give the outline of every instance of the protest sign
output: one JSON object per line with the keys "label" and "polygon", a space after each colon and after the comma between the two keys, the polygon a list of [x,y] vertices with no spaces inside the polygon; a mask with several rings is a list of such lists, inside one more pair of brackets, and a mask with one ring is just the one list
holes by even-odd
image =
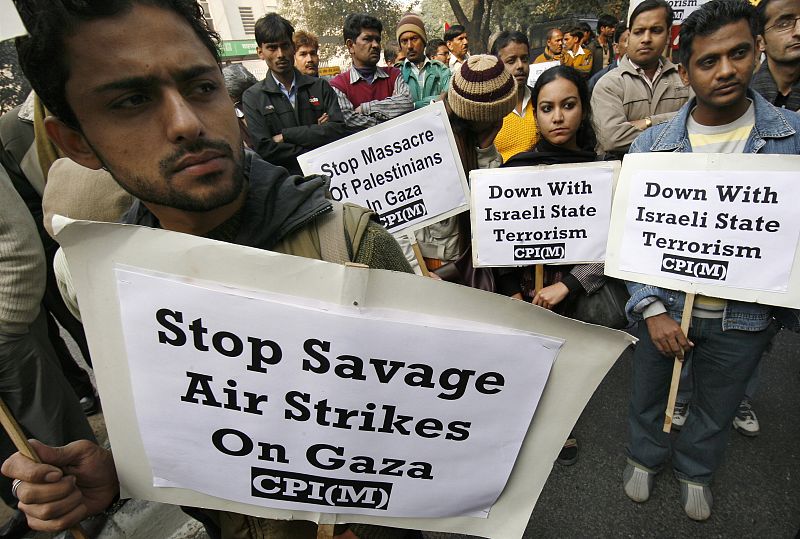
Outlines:
{"label": "protest sign", "polygon": [[468,187],[445,108],[440,101],[299,156],[298,161],[305,174],[320,173],[331,177],[331,195],[334,200],[354,203],[374,210],[379,215],[382,225],[392,233],[403,235],[466,210]]}
{"label": "protest sign", "polygon": [[613,185],[619,170],[619,162],[606,162],[483,170],[471,172],[471,211],[474,266],[514,266],[549,263],[603,262],[604,258],[610,217]]}
{"label": "protest sign", "polygon": [[[710,0],[667,0],[667,2],[672,7],[674,16],[674,25],[680,25],[688,16]],[[633,11],[643,0],[634,0],[629,4],[628,21]]]}
{"label": "protest sign", "polygon": [[[55,225],[71,271],[93,357],[107,425],[124,494],[155,501],[238,512],[263,517],[333,523],[356,522],[507,538],[520,537],[564,440],[591,395],[621,351],[634,339],[626,334],[569,320],[542,309],[490,293],[401,273],[341,266],[155,229],[113,224],[63,221]],[[489,444],[485,457],[472,454],[481,444]],[[429,490],[450,485],[434,499]],[[416,515],[407,519],[387,515],[402,513]],[[545,378],[548,385],[534,404]],[[462,515],[434,519],[433,514]],[[533,405],[537,417],[528,425]],[[514,459],[522,435],[522,449]]]}
{"label": "protest sign", "polygon": [[543,72],[550,68],[561,65],[560,61],[552,61],[548,62],[535,63],[529,65],[529,75],[527,85],[532,88],[536,82]]}
{"label": "protest sign", "polygon": [[21,20],[14,4],[12,0],[0,0],[0,41],[13,38],[19,36],[26,35],[27,32]]}
{"label": "protest sign", "polygon": [[606,264],[606,274],[629,280],[716,297],[790,307],[800,307],[800,288],[797,283],[797,245],[800,234],[800,215],[796,210],[796,201],[800,199],[800,156],[727,154],[648,153],[627,155],[625,159],[614,201]]}

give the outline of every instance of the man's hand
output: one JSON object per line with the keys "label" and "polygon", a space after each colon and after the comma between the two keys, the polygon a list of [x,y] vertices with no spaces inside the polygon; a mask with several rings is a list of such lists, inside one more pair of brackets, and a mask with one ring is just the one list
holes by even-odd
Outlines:
{"label": "man's hand", "polygon": [[111,453],[92,442],[81,440],[73,442],[63,447],[51,447],[31,439],[31,445],[43,463],[38,464],[17,452],[3,463],[1,471],[6,477],[22,480],[16,492],[20,502],[18,508],[26,514],[29,526],[35,530],[55,532],[69,528],[87,517],[101,512],[111,505],[114,499],[119,493],[119,484]]}
{"label": "man's hand", "polygon": [[682,360],[685,352],[687,352],[695,345],[688,340],[681,329],[679,324],[675,321],[666,313],[662,313],[645,319],[650,336],[657,349],[664,355],[677,358]]}
{"label": "man's hand", "polygon": [[317,121],[318,125],[321,125],[328,122],[329,120],[329,116],[327,113],[323,113]]}
{"label": "man's hand", "polygon": [[542,289],[534,296],[532,303],[539,306],[552,310],[552,308],[565,299],[569,293],[568,287],[561,282],[559,282]]}
{"label": "man's hand", "polygon": [[361,108],[360,104],[359,106],[354,109],[354,113],[361,114],[363,114]]}
{"label": "man's hand", "polygon": [[639,130],[643,131],[643,130],[647,129],[647,124],[645,119],[638,119],[640,120],[635,120],[629,121],[629,123]]}
{"label": "man's hand", "polygon": [[272,140],[277,143],[282,143],[284,140],[282,133],[280,134],[278,134],[272,137]]}

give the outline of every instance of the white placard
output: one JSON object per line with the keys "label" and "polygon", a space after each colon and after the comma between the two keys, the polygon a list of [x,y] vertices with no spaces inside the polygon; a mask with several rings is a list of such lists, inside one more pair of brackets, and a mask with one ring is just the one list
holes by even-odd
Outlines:
{"label": "white placard", "polygon": [[604,258],[611,211],[613,184],[619,171],[619,161],[594,163],[511,168],[473,171],[471,175],[471,211],[474,266],[516,266],[549,263],[603,262]]}
{"label": "white placard", "polygon": [[445,517],[469,515],[485,517],[505,485],[550,370],[563,341],[500,328],[474,327],[457,320],[414,322],[408,315],[326,305],[307,306],[290,297],[248,294],[135,270],[117,269],[120,307],[140,430],[156,486],[186,488],[236,501],[281,509],[310,510],[396,517]]}
{"label": "white placard", "polygon": [[540,77],[543,72],[550,68],[561,65],[561,61],[551,61],[547,62],[535,63],[530,64],[529,69],[529,75],[527,85],[532,88],[535,84],[537,79]]}
{"label": "white placard", "polygon": [[298,161],[304,174],[321,173],[331,177],[331,195],[334,200],[355,203],[373,210],[379,215],[382,225],[393,234],[403,235],[466,210],[468,187],[452,132],[443,103],[438,102],[299,156]]}
{"label": "white placard", "polygon": [[[523,302],[466,287],[396,272],[348,267],[270,252],[157,229],[105,223],[71,222],[62,227],[54,223],[71,271],[86,331],[123,495],[165,503],[208,508],[268,518],[308,520],[333,524],[353,522],[469,534],[496,539],[517,539],[523,534],[532,510],[566,438],[589,399],[623,349],[635,340],[628,334],[570,320]],[[488,515],[439,518],[404,518],[355,514],[348,508],[326,514],[317,509],[289,510],[225,499],[216,487],[210,495],[189,488],[153,486],[154,473],[143,441],[138,407],[142,397],[134,392],[133,365],[128,356],[120,307],[118,269],[122,266],[143,268],[135,273],[154,275],[178,275],[183,285],[229,293],[238,305],[261,304],[263,298],[282,304],[287,296],[306,312],[359,312],[371,320],[390,319],[401,313],[404,325],[473,332],[541,335],[563,342],[506,485]],[[252,372],[250,377],[241,378],[244,363],[240,357],[220,357],[214,350],[214,335],[231,328],[237,314],[223,319],[216,294],[214,303],[199,301],[199,316],[182,304],[163,308],[182,309],[184,333],[198,316],[209,332],[203,336],[210,351],[191,355],[199,373],[209,362],[225,376],[213,380],[215,395],[226,388],[263,394],[261,380],[288,365],[297,366],[302,359],[287,352],[280,365],[267,365],[268,373]],[[280,323],[266,317],[247,322],[251,335],[282,343],[284,333],[276,331]],[[208,441],[185,440],[163,448],[179,460]],[[222,392],[223,408],[203,405],[212,413],[237,420],[231,427],[240,431],[243,412],[224,408],[229,394]],[[431,351],[419,363],[442,365],[441,361],[463,366],[452,351]],[[416,329],[385,355],[388,360],[416,349]],[[331,394],[330,403],[348,405],[339,399],[359,399],[362,381],[349,381],[356,390]],[[507,360],[493,352],[476,368],[476,374],[504,366]],[[464,469],[463,475],[474,480],[502,469],[497,458],[487,470]],[[414,399],[427,394],[420,388],[408,387],[409,398],[396,405],[400,408],[415,407]],[[508,424],[507,416],[530,413],[513,406],[492,417],[493,422]],[[158,369],[176,368],[182,349],[172,346],[177,353],[167,354]],[[197,476],[212,472],[209,460],[191,463]],[[378,456],[409,460],[393,446]],[[299,323],[319,339],[318,329],[304,319]],[[229,347],[233,341],[220,334],[217,346]],[[273,394],[266,407],[285,406]],[[145,346],[155,346],[159,335],[151,333]],[[234,444],[236,433],[226,433],[225,443]],[[478,493],[483,487],[476,482],[466,489]],[[470,427],[470,436],[480,437],[477,424]],[[363,455],[364,444],[346,458]],[[369,481],[383,481],[381,474],[369,474]],[[505,452],[495,443],[490,452],[498,455]],[[194,335],[187,334],[187,347],[194,347]],[[443,324],[444,320],[458,321],[455,328]],[[339,343],[331,341],[332,352],[339,352]],[[237,388],[229,387],[227,380],[236,378]],[[144,325],[155,329],[154,319],[150,318]],[[329,378],[300,372],[306,378]],[[528,353],[529,366],[538,360]],[[448,442],[432,438],[432,445]],[[174,299],[162,294],[161,301]],[[179,376],[187,382],[186,371]],[[66,221],[58,215],[53,221]]]}
{"label": "white placard", "polygon": [[21,20],[14,4],[12,0],[0,0],[0,41],[13,38],[19,36],[26,35],[27,32]]}
{"label": "white placard", "polygon": [[794,287],[797,245],[800,234],[800,215],[796,208],[800,195],[800,156],[721,154],[650,153],[626,155],[614,205],[606,273],[626,279],[723,298],[794,307],[800,306]]}

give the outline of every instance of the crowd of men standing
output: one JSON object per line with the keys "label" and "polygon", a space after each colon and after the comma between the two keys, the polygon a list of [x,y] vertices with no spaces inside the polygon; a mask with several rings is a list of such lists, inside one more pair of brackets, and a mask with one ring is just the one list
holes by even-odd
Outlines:
{"label": "crowd of men standing", "polygon": [[[383,24],[370,14],[351,14],[344,19],[342,36],[352,65],[330,80],[319,76],[319,39],[272,12],[254,25],[258,54],[270,70],[260,82],[238,65],[223,68],[228,109],[219,113],[220,136],[231,144],[211,144],[215,157],[246,165],[250,190],[241,187],[245,180],[223,166],[218,172],[229,180],[213,204],[187,187],[186,206],[130,180],[125,170],[164,163],[156,149],[133,165],[111,140],[125,137],[126,122],[104,127],[118,133],[97,132],[91,118],[105,113],[82,103],[69,75],[70,35],[50,36],[62,16],[74,21],[73,31],[102,34],[100,22],[124,29],[131,13],[151,21],[153,43],[165,42],[159,17],[168,16],[210,66],[219,61],[210,31],[199,21],[194,3],[133,1],[119,12],[104,14],[60,4],[56,15],[34,19],[36,0],[17,1],[32,36],[19,42],[20,60],[38,95],[0,119],[1,168],[0,260],[0,393],[29,434],[54,447],[83,439],[66,458],[38,445],[44,460],[60,466],[55,480],[46,464],[35,465],[14,454],[3,467],[3,473],[18,481],[0,484],[0,496],[13,507],[19,498],[31,524],[46,529],[62,528],[108,506],[120,493],[110,453],[97,447],[84,415],[97,411],[97,396],[62,344],[54,318],[74,336],[89,361],[76,304],[61,300],[52,267],[56,246],[47,234],[48,190],[51,204],[69,215],[73,205],[102,204],[108,219],[198,234],[237,243],[241,232],[261,217],[247,213],[271,191],[251,186],[276,185],[301,172],[297,156],[437,101],[444,101],[465,170],[498,167],[551,154],[585,160],[622,159],[628,153],[663,151],[692,152],[800,154],[800,0],[761,0],[756,9],[743,0],[711,0],[682,22],[678,50],[670,44],[673,10],[665,0],[643,0],[625,22],[612,15],[599,15],[595,29],[584,23],[548,30],[544,51],[534,57],[526,34],[505,30],[493,36],[490,55],[469,55],[469,35],[461,25],[450,26],[441,39],[430,37],[420,14],[406,13],[393,31],[401,59],[381,66]],[[781,325],[797,330],[797,313],[757,305],[698,296],[688,336],[678,326],[684,294],[631,282],[627,314],[640,340],[635,353],[624,490],[635,503],[648,500],[657,474],[670,457],[680,485],[683,510],[695,521],[711,517],[711,480],[721,463],[731,425],[747,437],[760,434],[754,407],[761,357]],[[424,259],[402,250],[376,223],[364,225],[350,259],[375,267],[447,278],[436,272],[463,256],[469,242],[463,219],[455,217],[417,234]],[[687,357],[673,424],[683,430],[675,442],[660,430],[671,370],[670,357]],[[174,146],[187,153],[207,137],[206,128],[183,123],[158,141],[153,133],[136,131],[143,147]],[[591,293],[588,269],[577,267],[562,280],[566,290],[553,301],[557,287],[527,299],[550,309],[572,292]],[[332,208],[320,178],[312,207],[298,203],[292,214],[316,234],[315,212]],[[576,130],[592,136],[560,142],[539,124],[546,118],[549,128],[567,121],[577,101]],[[568,79],[576,94],[562,104],[544,100],[546,84]],[[241,537],[203,511],[191,510],[213,537]],[[58,56],[64,80],[53,84],[40,59],[47,52]],[[0,537],[20,537],[29,528],[20,511],[0,531]],[[542,80],[529,87],[530,64],[558,62]],[[350,527],[341,537],[389,537],[373,526]],[[568,465],[577,459],[577,443],[570,439],[558,461]],[[116,109],[130,111],[144,107],[138,96],[120,99]],[[258,237],[257,247],[277,250],[285,237]],[[97,172],[80,192],[66,194],[65,185]],[[64,458],[83,462],[74,472],[78,483],[67,481],[60,470],[72,463]],[[82,473],[92,473],[92,494],[81,487]],[[170,62],[170,50],[159,59],[147,48],[144,60]],[[299,537],[308,532],[293,528],[275,536]],[[90,55],[81,58],[80,70],[94,69]],[[67,156],[84,168],[78,170],[56,159]],[[5,442],[2,458],[11,457],[14,448]],[[281,194],[283,204],[296,203],[291,194]],[[102,186],[91,197],[86,185]],[[253,524],[231,520],[242,529]],[[237,152],[243,140],[249,151]]]}

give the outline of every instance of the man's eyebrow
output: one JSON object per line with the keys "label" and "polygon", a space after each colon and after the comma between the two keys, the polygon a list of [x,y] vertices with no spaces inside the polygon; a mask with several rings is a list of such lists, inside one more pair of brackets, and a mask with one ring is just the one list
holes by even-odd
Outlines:
{"label": "man's eyebrow", "polygon": [[[160,77],[154,76],[145,76],[141,77],[132,77],[116,80],[96,87],[93,91],[95,93],[101,93],[109,91],[137,89],[146,88],[155,86],[161,81]],[[180,83],[182,83],[218,70],[219,68],[215,65],[198,65],[179,70],[174,76],[174,79]]]}

